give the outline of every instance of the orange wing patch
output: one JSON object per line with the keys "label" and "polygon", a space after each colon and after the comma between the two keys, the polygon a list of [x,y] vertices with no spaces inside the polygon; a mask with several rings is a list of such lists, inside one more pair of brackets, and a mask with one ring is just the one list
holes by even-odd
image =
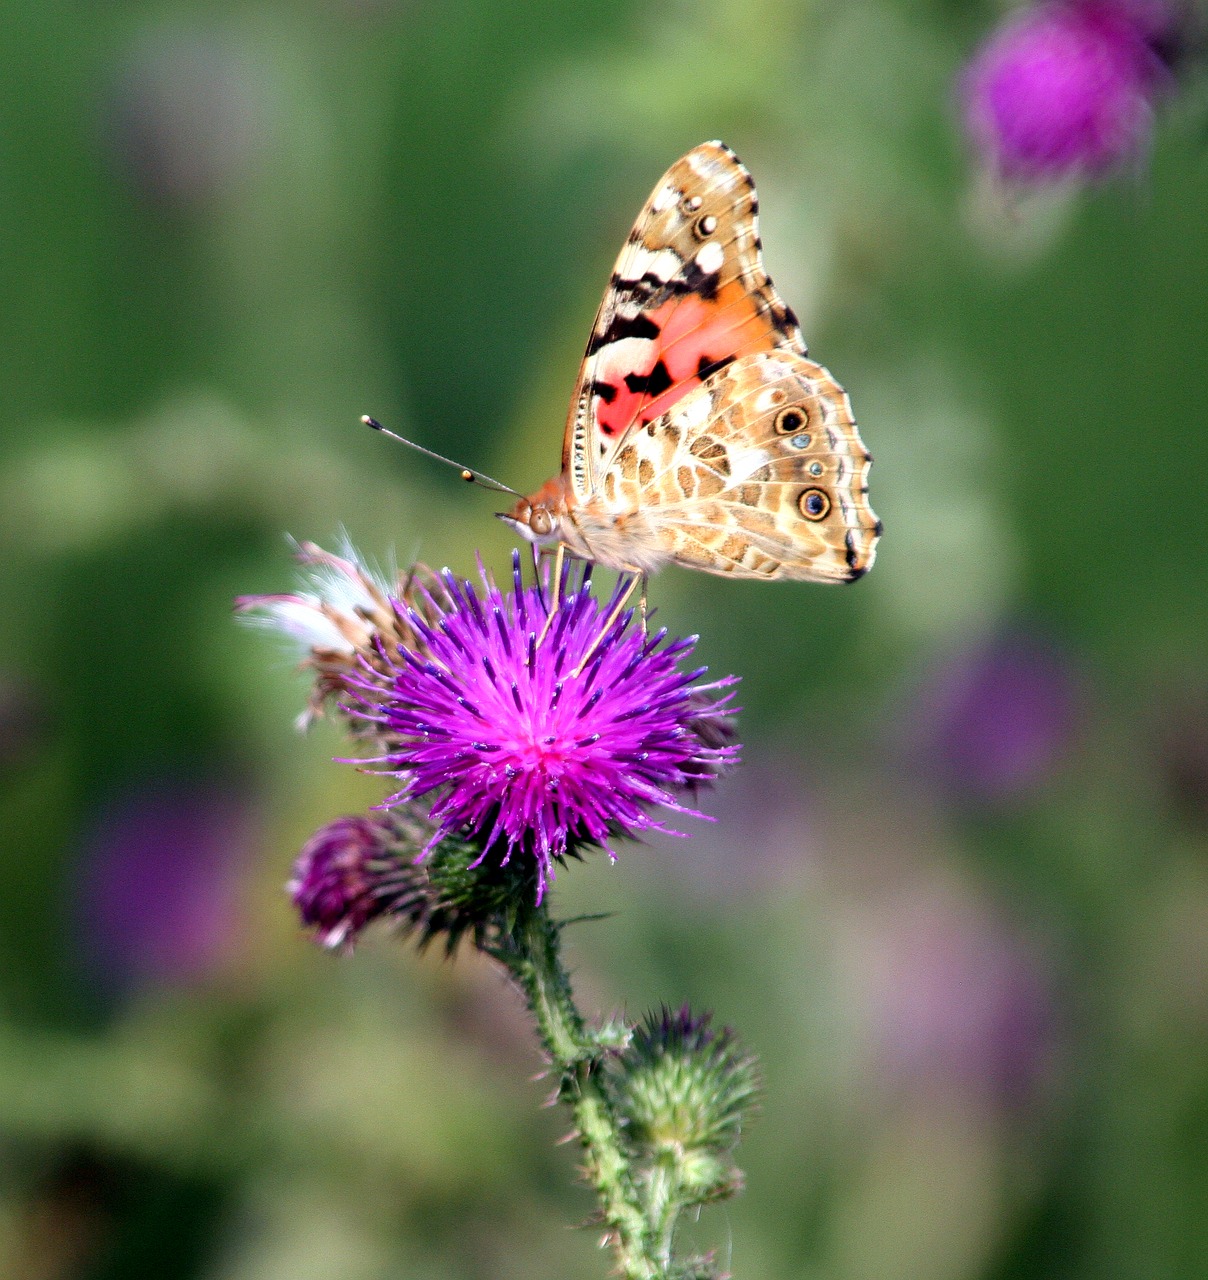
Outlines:
{"label": "orange wing patch", "polygon": [[562,463],[572,494],[581,501],[598,489],[601,476],[629,430],[654,420],[707,378],[741,356],[781,347],[804,355],[806,349],[794,316],[777,294],[763,267],[757,225],[757,199],[750,175],[730,149],[715,141],[694,149],[668,170],[644,207],[620,255],[595,322],[568,417]]}

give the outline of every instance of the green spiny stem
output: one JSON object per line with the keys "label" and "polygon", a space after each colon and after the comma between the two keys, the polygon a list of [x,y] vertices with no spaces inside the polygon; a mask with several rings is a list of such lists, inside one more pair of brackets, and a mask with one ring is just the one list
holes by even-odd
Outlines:
{"label": "green spiny stem", "polygon": [[575,1005],[568,976],[561,963],[559,928],[542,905],[526,915],[494,951],[522,986],[537,1022],[541,1041],[562,1081],[560,1096],[572,1108],[577,1132],[585,1152],[587,1173],[599,1197],[603,1218],[614,1244],[624,1280],[659,1280],[667,1274],[666,1261],[659,1258],[659,1234],[648,1222],[612,1106],[597,1069],[604,1049],[588,1028]]}
{"label": "green spiny stem", "polygon": [[681,1208],[679,1168],[674,1155],[664,1151],[648,1174],[647,1189],[645,1199],[657,1255],[665,1265],[670,1264],[675,1229]]}

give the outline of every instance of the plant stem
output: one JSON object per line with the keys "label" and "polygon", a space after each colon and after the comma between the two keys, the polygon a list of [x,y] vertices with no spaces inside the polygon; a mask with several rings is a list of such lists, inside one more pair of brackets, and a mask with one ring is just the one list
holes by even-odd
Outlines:
{"label": "plant stem", "polygon": [[570,982],[560,958],[560,931],[543,904],[526,914],[495,953],[520,983],[537,1022],[540,1039],[561,1081],[559,1097],[571,1107],[579,1139],[586,1154],[586,1172],[599,1198],[602,1212],[624,1280],[659,1280],[667,1274],[666,1265],[659,1261],[656,1235],[647,1220],[622,1141],[613,1106],[603,1086],[598,1068],[604,1047],[586,1025],[573,1000]]}
{"label": "plant stem", "polygon": [[673,1158],[664,1154],[650,1171],[646,1199],[650,1224],[657,1257],[666,1265],[670,1263],[675,1227],[682,1206],[679,1198],[680,1184],[679,1171]]}

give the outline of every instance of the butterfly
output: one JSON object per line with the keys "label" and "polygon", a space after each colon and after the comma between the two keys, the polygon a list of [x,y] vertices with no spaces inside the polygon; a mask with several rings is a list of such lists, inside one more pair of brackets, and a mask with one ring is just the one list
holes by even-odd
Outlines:
{"label": "butterfly", "polygon": [[859,437],[847,394],[827,370],[810,359],[795,317],[776,291],[763,266],[754,181],[732,150],[717,140],[692,149],[664,174],[640,213],[615,265],[595,321],[572,397],[564,433],[561,472],[501,517],[537,546],[643,576],[669,563],[717,574],[751,578],[851,582],[870,569],[883,527],[867,501],[870,455]]}

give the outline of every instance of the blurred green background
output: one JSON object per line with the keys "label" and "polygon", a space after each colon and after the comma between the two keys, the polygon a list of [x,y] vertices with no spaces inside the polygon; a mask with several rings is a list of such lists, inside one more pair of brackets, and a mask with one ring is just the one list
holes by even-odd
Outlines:
{"label": "blurred green background", "polygon": [[740,1152],[749,1190],[692,1228],[743,1277],[904,1280],[1208,1275],[1208,521],[1208,166],[1201,112],[1175,105],[1137,181],[1017,201],[984,189],[961,142],[952,78],[1003,9],[952,0],[725,0],[577,5],[558,0],[323,0],[76,4],[3,0],[0,100],[0,600],[0,1274],[25,1280],[596,1277],[607,1273],[575,1170],[515,993],[477,956],[418,958],[383,935],[338,959],[301,937],[281,885],[313,828],[382,794],[347,765],[334,727],[291,731],[307,689],[280,648],[231,623],[231,597],[291,587],[286,531],[334,547],[343,526],[365,554],[472,569],[474,549],[502,568],[509,545],[491,496],[357,425],[362,412],[527,490],[555,470],[567,397],[601,288],[630,221],[663,168],[700,140],[724,137],[758,180],[769,268],[820,358],[847,386],[873,454],[872,501],[887,526],[875,572],[851,590],[735,583],[669,570],[652,587],[661,622],[695,634],[712,670],[741,674],[746,765],[707,804],[717,823],[560,874],[555,909],[617,913],[572,931],[570,956],[585,1009],[638,1015],[661,1000],[714,1008],[764,1059],[767,1099]]}

